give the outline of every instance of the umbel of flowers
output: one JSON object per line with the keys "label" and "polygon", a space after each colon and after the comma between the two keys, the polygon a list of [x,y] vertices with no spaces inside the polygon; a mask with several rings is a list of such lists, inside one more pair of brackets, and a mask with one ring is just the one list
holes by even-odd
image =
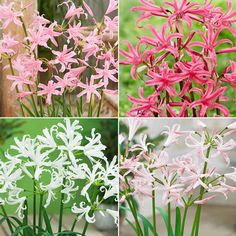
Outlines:
{"label": "umbel of flowers", "polygon": [[[118,65],[115,53],[117,46],[117,42],[109,43],[109,41],[115,40],[115,35],[117,31],[118,21],[118,17],[111,18],[111,13],[117,10],[117,0],[110,0],[101,22],[97,22],[94,13],[87,4],[85,0],[82,1],[82,5],[78,7],[70,0],[61,2],[63,3],[57,7],[67,7],[68,9],[62,23],[56,22],[51,22],[37,13],[34,16],[32,24],[28,25],[24,21],[24,16],[29,6],[18,6],[13,3],[0,4],[0,21],[2,24],[2,29],[8,29],[9,34],[3,34],[3,38],[0,42],[0,60],[7,60],[8,64],[6,68],[10,68],[11,74],[7,75],[7,79],[12,81],[11,91],[16,91],[22,115],[27,116],[82,116],[86,115],[93,116],[99,116],[101,111],[104,94],[117,94],[117,69]],[[25,36],[21,41],[18,35],[12,35],[8,26],[10,23],[21,28]],[[51,55],[52,59],[38,57],[37,50],[39,46],[49,51]],[[44,73],[47,77],[45,83],[41,83],[39,75]],[[77,95],[76,99],[73,95]]]}
{"label": "umbel of flowers", "polygon": [[[195,217],[192,220],[192,229],[191,236],[199,236],[199,231],[202,205],[221,195],[227,199],[228,193],[236,193],[236,168],[232,167],[230,163],[230,154],[232,150],[236,148],[236,141],[229,136],[236,133],[236,123],[231,124],[221,130],[210,131],[203,122],[199,122],[199,128],[195,130],[182,130],[179,124],[176,124],[171,127],[166,127],[163,132],[166,136],[164,143],[158,147],[151,143],[147,143],[147,134],[141,134],[138,140],[135,135],[141,124],[141,120],[129,120],[129,137],[122,136],[122,144],[124,148],[124,154],[120,156],[120,201],[127,203],[127,207],[134,217],[134,229],[137,236],[148,235],[144,232],[150,231],[156,236],[158,235],[158,222],[156,222],[156,215],[158,211],[161,213],[166,223],[168,236],[174,235],[185,236],[184,231],[189,208],[196,207]],[[152,201],[152,207],[150,211],[152,214],[152,222],[145,218],[138,210],[135,199],[140,199],[139,203],[142,204],[142,196],[145,196]],[[162,204],[168,208],[168,213],[163,209],[156,206],[156,201],[157,195],[161,197]],[[173,154],[173,147],[178,148],[180,143],[186,147],[181,146],[181,150],[186,150],[178,155]],[[171,217],[171,210],[176,210],[176,219],[174,223]],[[173,234],[174,229],[175,224],[175,234]],[[190,219],[187,224],[191,223]]]}
{"label": "umbel of flowers", "polygon": [[[236,52],[233,42],[225,37],[225,33],[236,35],[236,30],[233,24],[236,22],[236,11],[232,10],[232,2],[227,0],[227,11],[225,12],[219,7],[213,7],[214,1],[203,1],[201,5],[198,1],[176,0],[163,1],[163,5],[157,5],[151,0],[140,0],[141,6],[136,6],[131,10],[141,12],[141,16],[137,20],[138,25],[141,21],[145,20],[145,28],[150,29],[151,36],[144,35],[138,38],[137,44],[133,47],[130,42],[127,42],[128,52],[121,50],[120,53],[126,58],[119,63],[126,65],[132,65],[131,72],[131,78],[135,80],[141,80],[145,83],[138,90],[139,97],[137,98],[130,95],[129,100],[133,103],[133,107],[128,113],[129,116],[170,116],[174,117],[193,116],[201,116],[199,117],[220,115],[229,116],[230,112],[222,102],[231,101],[235,98],[230,96],[228,91],[235,91],[236,79],[235,81],[236,65],[234,61],[226,61],[226,67],[220,72],[219,67],[222,63],[222,54]],[[159,28],[149,23],[149,18],[164,18],[164,24]]]}
{"label": "umbel of flowers", "polygon": [[[118,167],[116,156],[109,163],[103,152],[106,148],[101,142],[101,135],[93,129],[91,131],[91,136],[84,136],[82,127],[77,120],[71,121],[65,118],[65,121],[49,128],[44,129],[41,134],[33,138],[26,134],[21,140],[15,137],[15,143],[11,145],[0,162],[0,204],[3,215],[8,224],[11,233],[27,231],[31,235],[51,235],[62,233],[62,225],[65,209],[70,209],[71,212],[75,214],[74,222],[71,222],[71,233],[73,234],[77,221],[84,218],[86,223],[80,233],[85,236],[88,225],[95,222],[95,212],[100,212],[102,216],[109,214],[113,217],[116,225],[118,221],[118,211],[104,208],[101,204],[108,199],[112,199],[117,200],[118,190]],[[51,228],[51,224],[47,213],[47,209],[57,197],[59,200],[58,213],[59,218],[58,231],[53,233]],[[9,216],[4,207],[8,205],[16,206],[16,212],[19,219],[15,222],[14,217]],[[27,219],[29,210],[33,213],[33,224],[29,225]],[[28,199],[33,199],[33,204],[32,209],[28,209]],[[25,185],[25,181],[32,184]]]}

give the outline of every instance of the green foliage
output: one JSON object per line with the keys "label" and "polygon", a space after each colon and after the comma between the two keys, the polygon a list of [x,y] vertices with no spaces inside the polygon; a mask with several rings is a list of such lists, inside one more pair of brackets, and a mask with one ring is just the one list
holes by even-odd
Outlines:
{"label": "green foliage", "polygon": [[15,137],[14,136],[22,133],[22,131],[19,131],[19,129],[24,123],[24,121],[17,119],[10,120],[4,119],[0,119],[0,143],[1,147],[9,138]]}
{"label": "green foliage", "polygon": [[[128,1],[124,0],[120,0],[120,19],[119,17],[120,25],[120,48],[126,50],[127,50],[127,46],[125,44],[125,40],[129,40],[133,46],[138,42],[138,37],[144,35],[151,36],[150,30],[146,27],[142,27],[138,28],[136,25],[136,21],[140,13],[138,12],[132,12],[131,8],[140,4],[140,0],[132,0]],[[120,66],[120,116],[124,117],[129,110],[131,109],[132,105],[127,96],[127,95],[131,95],[138,98],[138,87],[144,87],[144,81],[138,80],[139,81],[134,81],[131,76],[130,73],[131,66]],[[218,66],[219,64],[218,72],[221,73],[226,66],[229,60],[236,60],[236,53],[229,53],[227,54],[222,54],[218,59]],[[166,20],[160,17],[153,17],[138,24],[141,26],[145,26],[150,25],[155,26],[158,30]],[[225,30],[220,34],[220,39],[227,38],[233,41],[236,47],[236,41],[234,36],[229,31]],[[236,110],[235,106],[233,106],[235,102],[231,100],[223,103],[230,109],[232,117],[236,115]],[[213,5],[221,7],[224,11],[228,8],[225,0],[216,0],[218,1],[213,1]],[[231,98],[235,98],[236,94],[235,89],[231,88],[227,91],[226,95]],[[149,87],[145,87],[144,94],[145,96],[149,95],[153,92],[153,88]],[[159,5],[164,2],[161,0],[154,0]],[[195,1],[204,4],[204,0]],[[194,37],[197,39],[197,36]],[[123,57],[120,58],[123,59]]]}

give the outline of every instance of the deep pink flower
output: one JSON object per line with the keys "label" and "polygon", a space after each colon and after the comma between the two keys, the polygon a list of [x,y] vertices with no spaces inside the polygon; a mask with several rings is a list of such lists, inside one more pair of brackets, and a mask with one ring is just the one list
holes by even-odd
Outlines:
{"label": "deep pink flower", "polygon": [[131,96],[128,96],[129,100],[135,105],[133,107],[128,114],[132,116],[149,116],[147,115],[153,116],[153,113],[160,114],[158,113],[162,113],[162,110],[157,107],[157,99],[158,93],[156,92],[146,98],[144,97],[143,92],[143,88],[139,88],[139,98],[135,98]]}
{"label": "deep pink flower", "polygon": [[200,84],[214,83],[214,81],[210,79],[211,75],[212,74],[208,71],[204,69],[205,65],[203,62],[199,61],[200,62],[189,62],[191,63],[185,62],[178,62],[175,64],[176,66],[181,72],[173,76],[182,77],[184,80],[185,78],[185,83],[179,95],[181,97],[188,91],[193,81]]}
{"label": "deep pink flower", "polygon": [[76,96],[78,97],[82,97],[80,96],[86,95],[86,102],[89,103],[90,101],[91,95],[93,95],[93,94],[97,96],[99,100],[100,98],[101,100],[101,96],[100,93],[96,90],[99,88],[103,87],[104,85],[103,81],[96,84],[94,82],[94,78],[93,76],[89,79],[91,80],[86,79],[86,84],[84,84],[81,82],[78,83],[78,86],[82,88],[83,88],[82,92],[81,92]]}
{"label": "deep pink flower", "polygon": [[164,90],[168,92],[171,95],[169,96],[173,96],[177,95],[177,93],[173,86],[174,85],[178,82],[184,80],[177,74],[175,75],[173,71],[168,67],[167,63],[163,63],[161,67],[159,68],[159,72],[157,72],[157,73],[150,70],[149,70],[147,74],[153,80],[148,80],[146,83],[147,86],[157,86],[156,90],[157,92],[164,91]]}
{"label": "deep pink flower", "polygon": [[[230,67],[229,67],[224,75],[223,80],[225,82],[229,82],[236,90],[236,62],[232,61],[230,61]],[[230,72],[231,70],[231,74]]]}
{"label": "deep pink flower", "polygon": [[55,64],[60,64],[61,66],[60,72],[64,72],[66,69],[66,65],[67,67],[69,63],[77,63],[77,60],[74,58],[73,58],[76,54],[75,52],[70,49],[66,48],[69,46],[65,45],[64,44],[63,50],[62,52],[56,51],[53,50],[52,52],[55,56],[56,54],[56,59],[52,62]]}
{"label": "deep pink flower", "polygon": [[198,93],[199,93],[201,97],[200,99],[191,103],[190,106],[191,109],[198,106],[201,106],[201,109],[199,114],[201,117],[205,116],[208,109],[210,110],[213,109],[218,109],[222,112],[224,116],[228,116],[229,112],[229,111],[225,106],[220,104],[217,102],[215,101],[221,96],[222,96],[225,91],[226,89],[227,91],[227,87],[222,87],[218,89],[214,90],[214,86],[213,84],[209,84],[204,94],[202,91],[202,90],[195,88],[191,90]]}
{"label": "deep pink flower", "polygon": [[127,60],[120,60],[120,64],[128,65],[132,65],[131,74],[132,78],[136,80],[137,79],[136,72],[137,67],[142,64],[143,60],[142,55],[140,52],[140,47],[138,44],[134,50],[134,48],[129,41],[128,43],[127,41],[127,47],[128,45],[129,52],[123,51],[125,50],[120,50],[120,54],[127,58]]}
{"label": "deep pink flower", "polygon": [[60,91],[58,89],[58,85],[51,80],[50,80],[47,85],[43,84],[41,84],[41,83],[37,86],[43,90],[38,91],[38,96],[42,96],[46,95],[46,104],[49,105],[52,103],[52,96],[55,95],[60,95]]}
{"label": "deep pink flower", "polygon": [[150,26],[150,28],[155,38],[155,39],[149,38],[151,37],[144,36],[140,38],[140,42],[138,43],[144,43],[148,45],[154,46],[154,48],[150,50],[146,50],[148,54],[152,54],[158,52],[162,52],[163,50],[172,54],[176,57],[178,57],[179,53],[177,48],[173,46],[173,44],[172,40],[175,39],[179,39],[183,38],[183,35],[179,33],[171,34],[170,33],[167,37],[166,34],[167,25],[163,25],[160,33],[152,26]]}

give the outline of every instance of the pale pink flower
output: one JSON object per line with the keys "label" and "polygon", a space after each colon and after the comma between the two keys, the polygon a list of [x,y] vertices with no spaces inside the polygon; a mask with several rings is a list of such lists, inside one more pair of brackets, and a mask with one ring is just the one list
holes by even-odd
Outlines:
{"label": "pale pink flower", "polygon": [[118,74],[116,69],[110,69],[110,65],[109,62],[105,62],[104,68],[100,69],[101,68],[96,68],[97,75],[94,76],[94,79],[98,79],[100,78],[102,79],[104,83],[104,86],[106,89],[109,83],[109,80],[112,80],[114,82],[118,82],[118,80],[114,75]]}
{"label": "pale pink flower", "polygon": [[17,93],[17,98],[21,100],[19,101],[23,101],[23,99],[33,94],[33,92],[28,92],[30,91],[26,92],[21,92]]}
{"label": "pale pink flower", "polygon": [[77,78],[70,77],[70,78],[66,76],[65,76],[62,78],[61,78],[58,76],[54,76],[57,82],[57,84],[56,82],[58,88],[60,88],[61,95],[62,94],[63,94],[65,90],[66,89],[75,88],[76,86],[76,84]]}
{"label": "pale pink flower", "polygon": [[82,97],[80,96],[86,95],[86,102],[89,103],[90,101],[91,95],[96,95],[98,99],[101,99],[101,95],[97,90],[105,85],[104,84],[103,82],[100,82],[96,84],[94,82],[94,78],[93,76],[89,79],[91,80],[86,79],[86,84],[84,84],[81,82],[80,81],[77,85],[82,88],[83,88],[82,92],[81,92],[76,96],[78,97]]}
{"label": "pale pink flower", "polygon": [[76,45],[77,43],[78,45],[79,39],[82,39],[83,37],[83,32],[85,29],[86,28],[81,26],[81,22],[80,21],[77,25],[74,21],[74,25],[73,26],[69,25],[69,29],[68,27],[67,32],[69,35],[67,39],[68,44],[72,38],[73,39]]}
{"label": "pale pink flower", "polygon": [[196,204],[201,205],[205,204],[216,197],[216,195],[212,195],[212,196],[207,197],[201,200],[197,200],[193,202]]}
{"label": "pale pink flower", "polygon": [[[84,15],[84,11],[82,7],[80,7],[76,8],[75,4],[73,2],[69,1],[66,1],[64,2],[60,5],[65,4],[68,8],[68,10],[65,16],[65,19],[69,19],[69,23],[70,22],[77,16],[78,19],[80,19],[80,16],[83,15]],[[71,3],[71,5],[68,4]]]}
{"label": "pale pink flower", "polygon": [[17,46],[20,45],[20,42],[16,40],[12,37],[11,38],[10,34],[3,34],[3,38],[4,39],[0,40],[0,55],[5,54],[6,54],[10,56],[12,56],[16,54],[17,52]]}
{"label": "pale pink flower", "polygon": [[143,124],[142,120],[138,119],[128,119],[129,134],[128,135],[128,141],[131,141],[134,137],[137,131],[141,126]]}
{"label": "pale pink flower", "polygon": [[181,134],[177,133],[180,131],[180,126],[179,124],[175,124],[170,128],[169,126],[165,126],[166,130],[161,133],[167,135],[167,138],[164,144],[164,147],[168,147],[172,144],[177,143]]}
{"label": "pale pink flower", "polygon": [[234,170],[234,171],[230,173],[224,174],[225,177],[235,182],[236,182],[236,168],[234,167],[231,168]]}
{"label": "pale pink flower", "polygon": [[52,23],[49,27],[45,27],[43,28],[43,32],[48,38],[48,40],[52,40],[51,41],[57,48],[58,44],[56,40],[55,37],[57,37],[61,35],[61,33],[55,31],[55,27],[57,26],[57,22]]}
{"label": "pale pink flower", "polygon": [[13,82],[11,86],[11,90],[13,90],[17,88],[20,90],[18,91],[23,91],[24,84],[25,85],[34,85],[34,82],[25,77],[26,76],[21,75],[15,76],[11,75],[7,75],[7,79],[13,81]]}
{"label": "pale pink flower", "polygon": [[105,14],[109,14],[118,9],[118,0],[109,0],[109,4]]}
{"label": "pale pink flower", "polygon": [[61,66],[60,72],[64,72],[66,70],[66,66],[68,66],[68,64],[73,63],[78,63],[76,59],[74,58],[73,58],[76,54],[75,52],[71,51],[73,49],[68,49],[67,47],[69,46],[65,45],[63,46],[63,50],[62,52],[56,51],[53,50],[52,52],[55,56],[56,54],[56,58],[53,62],[56,66],[56,64],[60,64]]}
{"label": "pale pink flower", "polygon": [[108,32],[109,34],[110,39],[112,39],[114,37],[114,33],[116,33],[118,29],[118,18],[117,16],[112,19],[110,17],[106,16],[105,15],[104,22],[106,26],[105,32]]}
{"label": "pale pink flower", "polygon": [[148,152],[149,148],[149,146],[155,146],[151,143],[147,143],[147,138],[148,138],[146,134],[141,134],[139,138],[138,143],[133,145],[132,146],[130,149],[131,152],[139,151],[140,152],[139,155],[141,155],[147,152]]}
{"label": "pale pink flower", "polygon": [[51,80],[52,81],[49,81],[47,85],[45,85],[40,83],[40,84],[37,86],[43,90],[38,91],[38,96],[42,96],[46,95],[46,104],[49,105],[52,103],[52,96],[55,95],[60,95],[60,91],[58,89],[58,85],[56,84]]}
{"label": "pale pink flower", "polygon": [[19,18],[19,17],[23,17],[23,13],[21,12],[16,11],[13,9],[14,5],[13,1],[12,3],[11,3],[7,5],[1,4],[0,7],[0,19],[3,23],[2,25],[2,29],[3,29],[7,28],[9,24],[13,22],[15,24],[21,26],[22,24],[22,23]]}

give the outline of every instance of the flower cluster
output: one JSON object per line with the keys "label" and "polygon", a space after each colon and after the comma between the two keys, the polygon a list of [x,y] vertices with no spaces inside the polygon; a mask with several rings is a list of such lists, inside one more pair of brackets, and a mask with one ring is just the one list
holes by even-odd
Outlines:
{"label": "flower cluster", "polygon": [[128,113],[129,116],[137,117],[154,116],[169,116],[173,117],[196,116],[202,117],[220,115],[229,116],[230,112],[222,102],[228,101],[234,99],[226,94],[230,87],[235,89],[235,61],[227,61],[227,65],[223,72],[219,70],[220,56],[225,53],[236,52],[235,48],[232,41],[224,37],[224,31],[230,31],[235,37],[236,31],[232,23],[236,22],[236,11],[232,11],[232,2],[227,0],[228,9],[226,13],[219,7],[214,7],[211,1],[207,1],[202,5],[196,1],[194,2],[186,0],[178,1],[179,0],[166,1],[160,6],[155,4],[154,1],[140,0],[142,5],[134,7],[132,10],[141,12],[141,16],[137,20],[138,25],[143,20],[147,20],[153,17],[163,18],[165,21],[160,30],[148,24],[144,27],[150,28],[151,36],[141,36],[135,47],[132,46],[130,42],[127,42],[128,52],[120,49],[120,53],[125,59],[119,62],[124,65],[132,65],[131,74],[132,79],[137,80],[139,79],[144,81],[145,86],[139,88],[139,99],[129,95],[129,100],[133,103],[133,107]]}
{"label": "flower cluster", "polygon": [[[158,229],[156,219],[156,212],[159,211],[165,220],[168,236],[173,235],[171,209],[176,212],[175,230],[179,235],[183,236],[186,222],[188,209],[195,206],[196,210],[192,227],[192,235],[198,236],[202,205],[222,194],[227,200],[229,193],[236,193],[236,168],[231,165],[230,155],[232,150],[236,148],[236,141],[230,136],[236,132],[236,121],[223,129],[210,131],[202,121],[198,121],[199,128],[195,130],[182,130],[180,125],[176,124],[171,127],[167,126],[161,134],[167,136],[163,143],[164,144],[157,147],[153,143],[149,142],[147,134],[141,133],[140,138],[136,138],[136,134],[141,126],[140,119],[133,120],[129,119],[129,133],[126,139],[123,134],[120,139],[121,147],[121,153],[125,153],[120,158],[120,200],[123,205],[128,204],[128,209],[132,214],[134,218],[134,222],[132,225],[136,235],[144,235],[143,231],[152,231],[154,235],[158,235]],[[152,208],[149,210],[152,215],[152,222],[140,213],[135,200],[144,196],[148,197],[152,203]],[[158,196],[162,200],[162,204],[168,208],[168,213],[162,208],[156,206],[156,200]],[[176,155],[173,150],[182,150]],[[182,219],[180,208],[184,209]],[[141,224],[145,221],[144,229],[143,230]]]}
{"label": "flower cluster", "polygon": [[[6,78],[12,82],[11,90],[16,90],[23,115],[40,116],[70,116],[75,114],[80,116],[84,115],[85,111],[90,103],[89,117],[95,114],[95,107],[99,116],[104,93],[113,95],[117,94],[117,79],[118,63],[115,55],[117,46],[116,37],[118,22],[118,16],[112,18],[113,12],[117,10],[117,0],[110,0],[101,22],[97,21],[93,12],[88,5],[85,0],[82,1],[82,5],[78,7],[70,0],[64,2],[57,7],[67,7],[68,9],[64,19],[60,25],[57,21],[51,22],[40,15],[38,13],[34,15],[32,24],[26,25],[24,21],[24,14],[28,6],[22,6],[18,11],[14,3],[0,5],[0,20],[3,29],[7,28],[10,22],[23,29],[25,35],[24,39],[20,40],[18,35],[12,36],[10,30],[8,30],[9,34],[3,34],[3,38],[0,42],[0,56],[1,60],[8,60],[11,72]],[[49,51],[52,59],[42,58],[38,56],[37,52],[38,46]],[[46,83],[41,83],[39,78],[40,74],[45,74],[47,78]],[[101,102],[100,106],[94,107],[94,98]],[[28,104],[26,100],[30,100],[32,105],[32,109],[27,108]],[[70,96],[77,93],[77,99],[72,100]],[[86,100],[81,99],[86,94]]]}
{"label": "flower cluster", "polygon": [[[165,127],[166,129],[162,134],[167,135],[166,139],[161,147],[157,147],[151,143],[147,143],[147,135],[143,133],[137,141],[133,134],[131,139],[126,139],[126,153],[120,157],[120,176],[122,184],[121,199],[124,200],[131,195],[143,195],[152,196],[152,191],[158,191],[162,196],[163,205],[170,203],[176,206],[183,207],[187,205],[202,204],[215,197],[219,194],[223,194],[227,198],[228,192],[236,192],[236,185],[232,186],[232,181],[236,183],[236,172],[233,166],[230,171],[226,173],[221,172],[229,169],[230,165],[230,152],[236,148],[236,141],[233,139],[229,139],[229,135],[236,132],[236,124],[234,123],[219,131],[210,132],[205,125],[199,121],[200,129],[193,131],[183,131],[178,123],[170,127]],[[184,143],[186,152],[178,156],[174,156],[168,149],[173,146],[178,147],[179,142]],[[133,127],[141,127],[137,120],[130,120],[130,132],[133,132]],[[226,168],[219,167],[217,163],[222,163]],[[198,187],[203,188],[198,196]]]}
{"label": "flower cluster", "polygon": [[[118,212],[110,209],[106,209],[100,206],[104,201],[110,198],[118,199],[118,166],[116,157],[114,157],[110,163],[104,155],[104,150],[107,148],[101,142],[101,135],[92,129],[90,137],[85,137],[82,132],[83,128],[79,124],[78,120],[72,121],[65,119],[65,121],[51,127],[43,130],[42,134],[33,138],[28,135],[24,136],[22,140],[15,138],[15,144],[10,146],[9,150],[5,154],[5,159],[2,158],[0,162],[0,201],[1,205],[17,205],[18,218],[23,218],[26,207],[25,201],[33,194],[42,198],[43,205],[46,209],[58,196],[58,194],[62,196],[61,200],[63,204],[68,204],[72,212],[78,216],[79,221],[83,216],[88,223],[95,223],[95,212],[97,211],[104,215],[105,211],[114,217],[115,222],[118,223]],[[34,187],[34,191],[32,194],[32,188],[21,184],[22,180],[28,179],[32,180]],[[78,196],[84,200],[78,203]]]}

